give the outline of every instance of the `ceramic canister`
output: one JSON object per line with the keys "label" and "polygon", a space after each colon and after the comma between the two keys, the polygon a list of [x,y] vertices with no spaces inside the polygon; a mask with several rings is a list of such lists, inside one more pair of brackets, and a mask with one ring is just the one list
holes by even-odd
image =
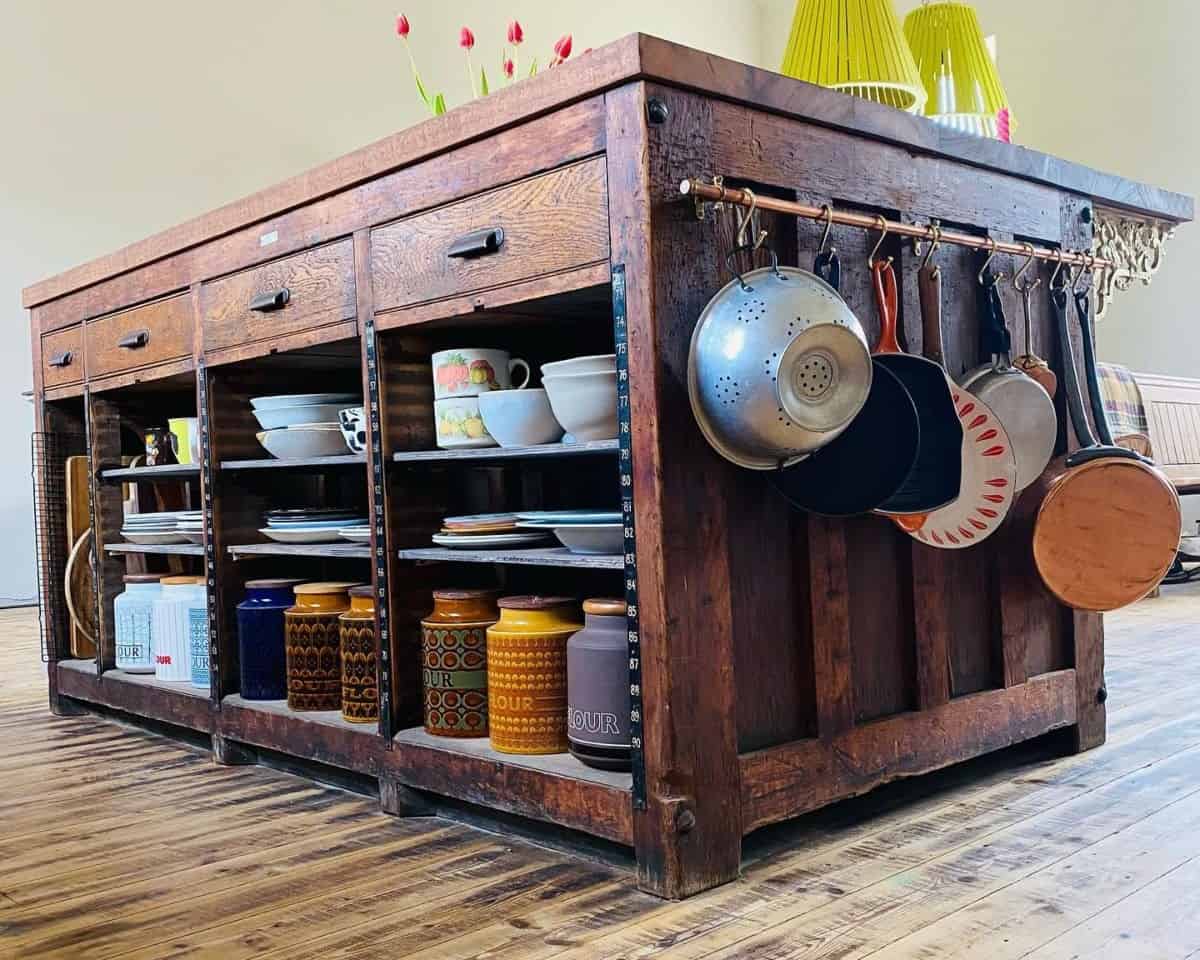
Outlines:
{"label": "ceramic canister", "polygon": [[155,675],[158,680],[177,682],[188,682],[191,678],[190,659],[190,638],[188,610],[197,585],[203,585],[205,579],[194,576],[170,576],[160,579],[161,592],[155,604],[153,615],[153,636]]}
{"label": "ceramic canister", "polygon": [[313,582],[294,586],[295,604],[285,612],[286,669],[289,707],[296,710],[339,710],[341,705],[340,629],[339,616],[349,609],[348,589],[361,584],[345,582]]}
{"label": "ceramic canister", "polygon": [[378,721],[379,708],[375,627],[375,604],[374,589],[370,586],[359,586],[349,589],[350,609],[340,616],[341,706],[343,718],[351,722],[367,723]]}
{"label": "ceramic canister", "polygon": [[433,591],[433,610],[422,622],[422,674],[424,694],[424,723],[426,731],[434,735],[463,738],[482,737],[488,735],[487,629],[500,619],[496,604],[498,590],[465,589]]}
{"label": "ceramic canister", "polygon": [[115,639],[115,667],[125,671],[135,673],[153,673],[155,669],[153,654],[152,633],[153,611],[155,603],[161,592],[161,574],[131,574],[124,576],[125,591],[114,599]]}
{"label": "ceramic canister", "polygon": [[578,620],[578,606],[575,600],[565,597],[518,596],[499,599],[500,620],[487,630],[489,726],[492,747],[499,752],[526,755],[561,753],[568,749],[566,726],[567,689],[566,650],[568,638],[583,626]]}
{"label": "ceramic canister", "polygon": [[625,601],[617,599],[590,599],[583,602],[585,627],[571,637],[567,646],[568,682],[567,732],[571,753],[586,764],[603,769],[630,770],[631,729],[630,724],[629,654]]}
{"label": "ceramic canister", "polygon": [[210,667],[210,645],[207,600],[207,591],[203,580],[198,584],[193,586],[187,608],[189,636],[189,663],[191,684],[196,687],[209,688],[211,684]]}
{"label": "ceramic canister", "polygon": [[294,602],[294,587],[304,581],[296,579],[258,579],[245,582],[246,597],[237,607],[241,696],[248,700],[281,700],[287,697],[284,613]]}

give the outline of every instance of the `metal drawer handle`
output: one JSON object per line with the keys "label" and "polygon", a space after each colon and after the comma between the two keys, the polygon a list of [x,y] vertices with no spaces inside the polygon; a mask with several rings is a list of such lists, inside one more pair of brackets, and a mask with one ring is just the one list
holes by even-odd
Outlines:
{"label": "metal drawer handle", "polygon": [[148,329],[142,329],[129,334],[122,338],[118,343],[119,348],[134,350],[143,348],[149,343],[150,337],[150,333]]}
{"label": "metal drawer handle", "polygon": [[458,239],[450,246],[447,256],[453,258],[471,258],[491,254],[500,250],[505,238],[503,227],[493,227],[474,232]]}
{"label": "metal drawer handle", "polygon": [[57,353],[51,356],[49,360],[49,366],[59,368],[64,368],[70,366],[73,360],[73,352],[68,350]]}
{"label": "metal drawer handle", "polygon": [[260,312],[272,312],[283,308],[290,301],[290,290],[286,287],[282,287],[275,290],[258,294],[250,301],[249,310]]}

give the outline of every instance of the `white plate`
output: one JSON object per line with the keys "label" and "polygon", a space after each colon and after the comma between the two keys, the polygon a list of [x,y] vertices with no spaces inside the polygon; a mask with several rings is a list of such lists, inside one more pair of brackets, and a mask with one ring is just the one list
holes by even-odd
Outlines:
{"label": "white plate", "polygon": [[623,518],[619,511],[564,510],[562,511],[538,511],[522,512],[517,514],[518,520],[527,523],[531,523],[541,526],[553,525],[598,524],[620,524]]}
{"label": "white plate", "polygon": [[467,534],[459,535],[434,534],[432,538],[433,542],[441,546],[453,548],[481,549],[511,547],[534,546],[545,544],[549,538],[543,533],[531,532],[517,533],[487,534],[471,535]]}
{"label": "white plate", "polygon": [[268,410],[280,407],[322,404],[339,404],[344,406],[353,402],[361,402],[361,395],[350,393],[316,393],[312,394],[276,395],[251,398],[250,402],[253,410]]}
{"label": "white plate", "polygon": [[258,531],[267,538],[277,542],[288,544],[312,544],[337,542],[341,539],[337,529],[295,529],[263,528]]}
{"label": "white plate", "polygon": [[349,454],[349,449],[339,428],[325,429],[319,424],[316,428],[305,426],[265,431],[256,434],[257,438],[264,448],[273,456],[280,459],[300,459]]}
{"label": "white plate", "polygon": [[182,535],[190,542],[194,544],[203,544],[204,538],[203,532],[187,532],[185,533],[181,532]]}
{"label": "white plate", "polygon": [[366,526],[369,522],[368,518],[347,517],[328,520],[302,520],[284,521],[267,519],[267,526],[273,529],[281,529],[285,530],[298,528],[313,529],[342,528],[358,526]]}
{"label": "white plate", "polygon": [[160,545],[175,544],[187,542],[187,538],[182,534],[174,531],[160,532],[141,532],[122,530],[120,535],[129,542],[141,545]]}
{"label": "white plate", "polygon": [[338,533],[341,538],[353,542],[369,542],[371,537],[371,531],[368,525],[360,527],[351,527],[339,529]]}
{"label": "white plate", "polygon": [[572,553],[592,555],[620,555],[624,548],[624,528],[622,523],[606,523],[604,524],[572,524],[554,527],[554,534],[563,545]]}

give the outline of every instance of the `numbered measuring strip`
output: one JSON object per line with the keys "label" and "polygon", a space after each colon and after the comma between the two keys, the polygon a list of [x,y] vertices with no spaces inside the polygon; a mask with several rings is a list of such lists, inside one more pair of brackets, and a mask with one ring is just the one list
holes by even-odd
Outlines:
{"label": "numbered measuring strip", "polygon": [[377,618],[379,638],[378,684],[380,705],[380,731],[388,741],[393,736],[390,701],[390,628],[388,594],[387,538],[385,508],[385,483],[376,332],[373,316],[368,316],[364,325],[364,347],[367,370],[367,397],[371,444],[371,484],[374,524],[373,536]]}
{"label": "numbered measuring strip", "polygon": [[633,491],[632,452],[632,430],[628,363],[629,355],[626,301],[626,276],[624,264],[616,264],[612,269],[614,340],[617,371],[617,395],[619,434],[619,471],[624,537],[623,547],[631,713],[630,718],[632,777],[632,796],[635,809],[646,809],[646,793],[643,736],[642,688],[637,565]]}
{"label": "numbered measuring strip", "polygon": [[219,679],[218,626],[219,613],[217,591],[216,548],[214,533],[213,482],[207,375],[205,364],[201,360],[197,370],[198,394],[198,415],[202,472],[206,592],[207,598],[210,683],[211,696],[218,704],[222,693]]}

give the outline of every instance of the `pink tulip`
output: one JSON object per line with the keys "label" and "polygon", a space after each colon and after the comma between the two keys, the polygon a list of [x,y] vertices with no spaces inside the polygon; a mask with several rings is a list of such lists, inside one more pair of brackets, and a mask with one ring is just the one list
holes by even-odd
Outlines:
{"label": "pink tulip", "polygon": [[518,21],[514,20],[508,24],[507,33],[507,39],[508,43],[515,45],[521,44],[523,40],[523,30]]}
{"label": "pink tulip", "polygon": [[461,47],[469,51],[475,46],[475,38],[473,33],[468,26],[463,26],[460,31],[460,35],[459,42]]}
{"label": "pink tulip", "polygon": [[510,80],[514,77],[515,71],[515,66],[514,61],[510,58],[504,58],[502,66],[504,75]]}
{"label": "pink tulip", "polygon": [[566,34],[557,41],[554,46],[554,52],[558,61],[563,61],[569,57],[572,49],[572,35]]}
{"label": "pink tulip", "polygon": [[407,17],[403,14],[399,14],[396,19],[396,32],[399,37],[406,39],[410,31],[410,25]]}

